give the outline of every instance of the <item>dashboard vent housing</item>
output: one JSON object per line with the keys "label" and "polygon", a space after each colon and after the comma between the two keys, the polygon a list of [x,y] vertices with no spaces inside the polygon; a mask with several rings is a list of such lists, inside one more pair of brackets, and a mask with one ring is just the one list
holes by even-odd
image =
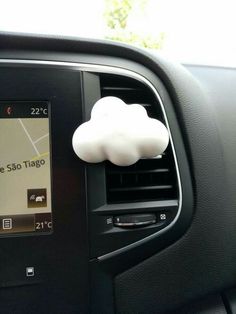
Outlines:
{"label": "dashboard vent housing", "polygon": [[[116,166],[109,162],[105,162],[107,199],[107,204],[125,203],[138,202],[155,201],[172,200],[178,198],[178,188],[176,171],[174,159],[171,145],[170,144],[164,154],[156,158],[139,160],[136,164],[126,167],[122,167]],[[162,110],[160,104],[151,90],[145,85],[137,80],[117,75],[105,74],[100,75],[101,97],[110,96],[115,96],[120,98],[128,104],[138,103],[144,106],[149,116],[153,118],[156,118],[165,123]]]}

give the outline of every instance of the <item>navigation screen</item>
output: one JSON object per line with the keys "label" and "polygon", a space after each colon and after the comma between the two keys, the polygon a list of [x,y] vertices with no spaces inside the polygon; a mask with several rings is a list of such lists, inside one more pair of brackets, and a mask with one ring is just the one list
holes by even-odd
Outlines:
{"label": "navigation screen", "polygon": [[17,233],[48,232],[52,231],[51,198],[51,176],[50,153],[49,103],[45,102],[22,102],[0,102],[0,235]]}

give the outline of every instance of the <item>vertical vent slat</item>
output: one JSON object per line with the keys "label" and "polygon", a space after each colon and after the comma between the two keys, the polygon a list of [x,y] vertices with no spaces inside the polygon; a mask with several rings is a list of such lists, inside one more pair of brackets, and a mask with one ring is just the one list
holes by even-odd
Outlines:
{"label": "vertical vent slat", "polygon": [[[170,144],[165,153],[157,158],[149,159],[142,159],[132,166],[124,167],[118,167],[106,161],[106,174],[107,196],[107,203],[140,202],[158,200],[165,200],[176,199],[178,196],[178,190],[175,166],[172,149]],[[101,91],[101,96],[115,96],[120,98],[128,104],[137,103],[143,105],[150,117],[159,119],[164,122],[163,114],[161,107],[153,93],[144,84],[132,79],[116,75],[106,74],[100,75]]]}

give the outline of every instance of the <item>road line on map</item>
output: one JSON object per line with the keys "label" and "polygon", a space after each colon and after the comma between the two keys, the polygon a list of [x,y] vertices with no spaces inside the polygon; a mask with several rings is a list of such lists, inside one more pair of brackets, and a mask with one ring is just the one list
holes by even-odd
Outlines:
{"label": "road line on map", "polygon": [[45,157],[49,155],[49,152],[47,152],[40,155],[41,156],[36,156],[31,159],[30,161],[34,161],[40,158]]}
{"label": "road line on map", "polygon": [[30,136],[26,128],[21,120],[22,119],[18,119],[18,120],[20,123],[27,136],[34,148],[38,156],[40,156],[40,154],[38,150]]}
{"label": "road line on map", "polygon": [[35,145],[37,143],[46,137],[49,136],[49,133],[48,133],[43,136],[39,138],[35,141],[34,142]]}

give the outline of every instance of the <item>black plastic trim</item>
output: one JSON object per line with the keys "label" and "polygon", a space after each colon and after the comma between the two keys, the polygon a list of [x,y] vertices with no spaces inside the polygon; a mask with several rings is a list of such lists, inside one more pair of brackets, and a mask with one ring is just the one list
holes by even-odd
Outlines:
{"label": "black plastic trim", "polygon": [[[174,143],[178,143],[176,146],[176,150],[180,171],[183,188],[183,209],[179,220],[171,231],[164,234],[140,246],[108,259],[100,260],[91,260],[91,301],[92,311],[95,313],[99,311],[112,313],[114,309],[113,298],[113,287],[112,280],[114,276],[143,260],[174,242],[184,233],[190,224],[193,211],[193,197],[192,182],[186,151],[191,165],[191,157],[187,137],[185,137],[185,127],[179,110],[180,102],[180,98],[174,84],[171,79],[169,64],[164,61],[160,58],[158,63],[156,58],[149,54],[144,55],[143,51],[114,43],[72,39],[49,38],[38,36],[38,37],[27,35],[16,35],[2,34],[0,37],[0,58],[8,58],[49,60],[90,63],[115,66],[128,69],[140,73],[150,81],[157,89],[160,93],[164,103],[170,125],[171,130],[174,130],[173,137]],[[180,66],[180,73],[184,72],[188,76],[187,70],[186,73]],[[89,172],[90,165],[87,169],[87,176]],[[178,123],[176,117],[176,111],[178,115]],[[173,69],[179,70],[178,66]],[[93,201],[88,199],[88,203]]]}

